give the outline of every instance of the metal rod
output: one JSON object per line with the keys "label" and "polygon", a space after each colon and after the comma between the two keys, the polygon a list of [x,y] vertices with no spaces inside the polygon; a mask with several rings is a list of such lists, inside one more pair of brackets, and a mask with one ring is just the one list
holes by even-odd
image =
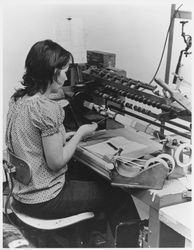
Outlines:
{"label": "metal rod", "polygon": [[96,124],[98,124],[108,119],[109,117],[108,116],[104,118],[97,122]]}
{"label": "metal rod", "polygon": [[178,127],[182,128],[186,130],[191,131],[191,128],[181,124],[176,123],[178,122],[171,121],[167,121],[167,123],[171,124]]}
{"label": "metal rod", "polygon": [[183,133],[175,129],[173,129],[169,127],[165,126],[154,121],[148,119],[144,117],[142,117],[138,115],[125,110],[121,110],[120,108],[110,105],[109,107],[118,111],[129,115],[137,118],[141,120],[145,121],[161,128],[169,131],[182,136],[183,137],[190,139],[191,139],[191,135],[189,135],[185,133]]}

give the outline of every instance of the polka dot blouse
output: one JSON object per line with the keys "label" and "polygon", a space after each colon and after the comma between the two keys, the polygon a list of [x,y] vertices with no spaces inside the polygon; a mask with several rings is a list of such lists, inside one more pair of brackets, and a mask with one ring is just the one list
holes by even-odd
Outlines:
{"label": "polka dot blouse", "polygon": [[28,185],[24,185],[14,179],[14,187],[13,194],[15,198],[21,202],[29,204],[33,204],[47,201],[55,197],[61,190],[65,182],[65,173],[67,170],[67,165],[56,173],[48,168],[44,155],[42,141],[42,137],[53,135],[55,133],[61,133],[65,141],[65,129],[63,125],[64,115],[64,111],[58,103],[47,98],[41,95],[36,95],[27,99],[23,98],[18,99],[16,102],[12,99],[10,100],[9,109],[7,116],[6,145],[11,151],[30,165],[32,172],[32,180]]}

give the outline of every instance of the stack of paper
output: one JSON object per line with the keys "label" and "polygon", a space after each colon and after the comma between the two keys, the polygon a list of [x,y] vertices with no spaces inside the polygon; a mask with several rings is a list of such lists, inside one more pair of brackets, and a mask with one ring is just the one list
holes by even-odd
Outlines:
{"label": "stack of paper", "polygon": [[114,155],[119,149],[120,147],[122,150],[121,155],[124,156],[126,156],[134,152],[138,152],[147,147],[147,145],[142,144],[132,141],[126,139],[126,138],[119,136],[118,137],[114,137],[110,139],[93,145],[87,146],[85,146],[86,149],[90,151],[100,155],[100,156],[109,155]]}

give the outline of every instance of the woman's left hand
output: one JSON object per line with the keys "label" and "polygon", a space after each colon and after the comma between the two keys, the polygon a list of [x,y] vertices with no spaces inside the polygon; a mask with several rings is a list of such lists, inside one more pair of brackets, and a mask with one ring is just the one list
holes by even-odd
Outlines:
{"label": "woman's left hand", "polygon": [[71,132],[67,132],[66,135],[66,141],[68,141],[73,137],[76,132],[74,131],[69,131]]}

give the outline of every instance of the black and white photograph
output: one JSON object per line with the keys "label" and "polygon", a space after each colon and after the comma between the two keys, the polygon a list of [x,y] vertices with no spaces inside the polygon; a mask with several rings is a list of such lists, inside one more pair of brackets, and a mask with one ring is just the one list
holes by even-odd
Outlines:
{"label": "black and white photograph", "polygon": [[193,26],[192,15],[194,4],[192,0],[135,0],[93,0],[1,0],[0,4],[1,58],[0,62],[1,74],[1,173],[1,248],[175,248],[192,248],[192,119],[192,87],[193,61],[192,46]]}

